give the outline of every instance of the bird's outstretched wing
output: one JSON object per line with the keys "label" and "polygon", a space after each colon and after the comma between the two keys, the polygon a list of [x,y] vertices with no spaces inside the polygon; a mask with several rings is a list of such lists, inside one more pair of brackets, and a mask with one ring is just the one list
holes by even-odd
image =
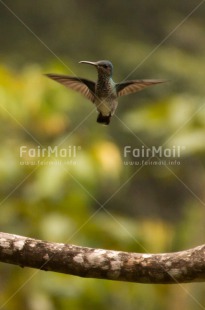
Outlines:
{"label": "bird's outstretched wing", "polygon": [[66,75],[54,74],[46,74],[44,75],[59,83],[63,85],[68,88],[72,89],[80,93],[89,100],[93,102],[94,102],[95,98],[95,82],[83,78],[71,77]]}
{"label": "bird's outstretched wing", "polygon": [[130,94],[136,92],[140,91],[145,88],[150,86],[155,85],[157,84],[167,82],[164,80],[129,80],[131,81],[126,81],[121,83],[117,83],[116,86],[118,96],[122,96]]}

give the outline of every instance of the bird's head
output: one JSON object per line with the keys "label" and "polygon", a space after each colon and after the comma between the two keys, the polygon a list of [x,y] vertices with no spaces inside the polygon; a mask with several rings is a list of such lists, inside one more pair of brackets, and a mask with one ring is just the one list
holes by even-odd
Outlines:
{"label": "bird's head", "polygon": [[98,72],[103,74],[109,77],[111,77],[112,76],[113,66],[111,62],[107,60],[101,60],[96,62],[86,61],[80,61],[79,63],[89,64],[95,66],[97,68]]}

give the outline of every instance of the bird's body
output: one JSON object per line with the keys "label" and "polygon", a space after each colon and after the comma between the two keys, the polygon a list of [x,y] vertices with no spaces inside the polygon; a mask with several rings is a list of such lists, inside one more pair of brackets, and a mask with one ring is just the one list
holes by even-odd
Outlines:
{"label": "bird's body", "polygon": [[164,80],[137,80],[125,81],[121,83],[115,83],[112,79],[112,75],[113,67],[111,62],[106,60],[101,61],[93,62],[86,61],[82,61],[79,63],[84,63],[96,66],[98,73],[98,78],[96,83],[87,79],[55,74],[45,74],[50,78],[62,84],[67,87],[76,91],[80,93],[95,104],[97,109],[99,113],[97,120],[97,122],[107,125],[110,123],[110,119],[114,114],[118,104],[117,98],[121,96],[136,92],[142,90],[143,88],[165,82]]}
{"label": "bird's body", "polygon": [[95,86],[95,91],[96,97],[95,102],[94,102],[99,113],[98,120],[98,122],[102,123],[109,124],[110,118],[114,113],[116,109],[118,104],[117,99],[117,92],[115,86],[115,84],[111,77],[107,78],[106,76],[101,76],[99,73],[97,82]]}

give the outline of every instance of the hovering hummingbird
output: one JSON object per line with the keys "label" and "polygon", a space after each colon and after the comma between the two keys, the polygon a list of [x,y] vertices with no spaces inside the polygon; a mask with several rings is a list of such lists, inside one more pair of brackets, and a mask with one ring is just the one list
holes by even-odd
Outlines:
{"label": "hovering hummingbird", "polygon": [[117,107],[118,103],[117,98],[132,93],[140,91],[146,87],[154,85],[165,82],[165,80],[134,80],[124,81],[120,83],[115,83],[112,78],[113,66],[111,62],[107,60],[101,60],[96,62],[86,61],[80,61],[79,63],[87,64],[95,66],[97,68],[98,76],[97,82],[92,81],[84,78],[67,76],[68,75],[52,74],[46,74],[46,76],[62,84],[68,88],[72,89],[80,93],[85,97],[96,105],[97,110],[99,113],[97,120],[97,122],[106,125],[110,124],[110,120],[114,113]]}

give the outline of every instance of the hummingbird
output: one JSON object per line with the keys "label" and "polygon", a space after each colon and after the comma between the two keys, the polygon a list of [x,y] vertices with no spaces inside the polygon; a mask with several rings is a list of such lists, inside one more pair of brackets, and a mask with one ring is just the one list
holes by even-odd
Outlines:
{"label": "hummingbird", "polygon": [[86,61],[81,61],[78,63],[84,64],[88,64],[96,67],[98,74],[98,78],[96,82],[83,78],[64,75],[58,74],[44,74],[48,77],[57,82],[62,84],[66,87],[74,90],[82,94],[86,98],[92,102],[96,107],[99,113],[97,118],[97,122],[105,125],[109,125],[111,118],[115,112],[118,105],[118,97],[126,95],[140,91],[146,87],[154,85],[165,82],[165,80],[154,79],[144,80],[129,80],[123,81],[119,83],[115,83],[112,78],[113,66],[111,62],[107,60],[101,60],[96,62]]}

